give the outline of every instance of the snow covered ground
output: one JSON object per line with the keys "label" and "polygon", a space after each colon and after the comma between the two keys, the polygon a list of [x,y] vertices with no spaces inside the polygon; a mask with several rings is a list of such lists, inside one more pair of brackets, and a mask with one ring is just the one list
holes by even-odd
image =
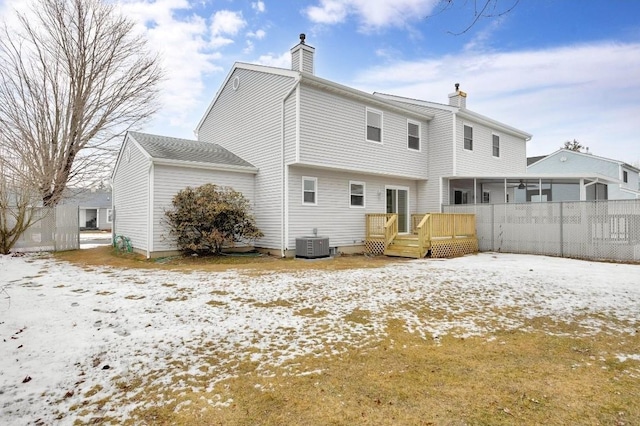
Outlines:
{"label": "snow covered ground", "polygon": [[[536,256],[486,253],[447,260],[428,259],[395,263],[379,269],[340,270],[303,270],[292,272],[251,271],[201,272],[184,273],[158,270],[124,270],[105,268],[80,268],[36,254],[20,257],[0,256],[0,424],[24,424],[34,422],[70,424],[76,419],[86,420],[101,413],[81,414],[79,409],[68,415],[68,408],[97,401],[119,391],[113,378],[136,378],[161,386],[181,387],[180,377],[214,372],[218,381],[233,375],[237,360],[252,358],[263,371],[303,354],[331,354],[345,345],[356,346],[380,337],[389,318],[402,319],[408,328],[430,339],[446,334],[491,336],[496,329],[522,328],[527,318],[542,316],[583,323],[585,333],[594,333],[606,327],[624,333],[634,333],[640,320],[640,265],[601,263]],[[133,407],[127,400],[112,399],[100,408],[107,415],[125,419]],[[218,358],[198,356],[201,348],[214,346]],[[344,318],[356,312],[368,314],[367,321],[348,321]],[[421,313],[425,307],[447,314],[425,319]],[[619,358],[640,360],[640,348],[637,353],[619,354]],[[225,404],[212,399],[211,404]]]}

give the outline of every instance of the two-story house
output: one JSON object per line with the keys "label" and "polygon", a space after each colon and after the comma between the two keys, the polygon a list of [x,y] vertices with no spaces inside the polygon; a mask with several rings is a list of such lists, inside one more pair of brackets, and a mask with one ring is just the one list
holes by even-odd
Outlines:
{"label": "two-story house", "polygon": [[[318,77],[314,73],[314,48],[306,44],[301,35],[301,42],[291,49],[292,67],[287,69],[240,63],[233,66],[196,128],[197,142],[129,132],[125,139],[113,175],[116,234],[129,237],[135,249],[150,256],[166,254],[173,248],[163,224],[163,210],[170,206],[171,197],[182,188],[208,182],[235,187],[250,198],[257,225],[265,235],[255,245],[282,256],[291,254],[299,237],[314,235],[329,237],[331,247],[344,252],[361,251],[365,236],[365,213],[398,213],[398,232],[410,232],[410,214],[440,211],[442,205],[456,198],[468,197],[468,193],[452,184],[451,178],[499,171],[505,174],[524,174],[526,170],[526,143],[532,135],[466,109],[466,95],[457,86],[447,105],[376,93],[370,94]],[[190,158],[184,152],[199,152]],[[207,153],[208,149],[226,153]]]}

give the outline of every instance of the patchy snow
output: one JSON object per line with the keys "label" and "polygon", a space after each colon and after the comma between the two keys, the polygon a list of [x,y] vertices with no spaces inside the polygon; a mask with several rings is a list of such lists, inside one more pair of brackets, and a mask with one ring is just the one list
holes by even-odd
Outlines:
{"label": "patchy snow", "polygon": [[[286,363],[303,354],[329,355],[380,338],[389,319],[401,319],[409,329],[431,340],[450,333],[458,336],[483,335],[490,341],[495,330],[525,327],[527,319],[542,316],[579,323],[585,334],[608,330],[624,333],[636,333],[640,308],[640,265],[601,263],[537,256],[486,253],[447,260],[429,259],[397,263],[376,269],[275,272],[239,271],[182,273],[169,271],[75,267],[40,255],[0,256],[0,424],[36,422],[70,424],[76,419],[87,421],[93,416],[107,415],[125,420],[135,406],[126,399],[109,401],[101,408],[104,412],[66,414],[70,407],[121,393],[113,379],[143,378],[145,383],[177,389],[192,389],[189,379],[205,373],[216,378],[207,385],[210,391],[217,382],[237,374],[234,368],[241,360],[252,359],[266,376],[274,365],[288,365],[291,374],[311,374]],[[620,354],[619,359],[638,360],[638,354]],[[211,405],[226,405],[229,401],[211,400]]]}

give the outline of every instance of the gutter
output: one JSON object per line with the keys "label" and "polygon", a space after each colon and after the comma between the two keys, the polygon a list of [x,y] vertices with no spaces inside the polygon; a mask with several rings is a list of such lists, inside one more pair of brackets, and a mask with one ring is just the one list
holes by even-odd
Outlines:
{"label": "gutter", "polygon": [[[281,191],[281,210],[282,214],[281,219],[281,256],[282,258],[286,257],[286,245],[288,241],[288,169],[285,163],[285,105],[286,101],[299,86],[302,77],[302,73],[298,73],[290,90],[286,93],[282,99],[281,118]],[[299,122],[297,122],[295,127],[299,127]]]}

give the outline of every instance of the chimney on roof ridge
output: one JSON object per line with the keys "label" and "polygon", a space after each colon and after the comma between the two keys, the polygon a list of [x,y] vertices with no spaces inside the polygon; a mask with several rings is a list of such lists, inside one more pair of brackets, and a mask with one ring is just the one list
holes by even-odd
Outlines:
{"label": "chimney on roof ridge", "polygon": [[462,108],[466,108],[466,103],[467,93],[463,92],[464,91],[459,90],[460,84],[456,82],[454,86],[455,88],[455,92],[448,95],[449,99],[449,105],[452,106]]}
{"label": "chimney on roof ridge", "polygon": [[306,35],[302,32],[299,36],[301,42],[295,46],[290,50],[291,54],[291,70],[307,72],[313,75],[314,71],[314,58],[315,48],[312,47],[306,44]]}

